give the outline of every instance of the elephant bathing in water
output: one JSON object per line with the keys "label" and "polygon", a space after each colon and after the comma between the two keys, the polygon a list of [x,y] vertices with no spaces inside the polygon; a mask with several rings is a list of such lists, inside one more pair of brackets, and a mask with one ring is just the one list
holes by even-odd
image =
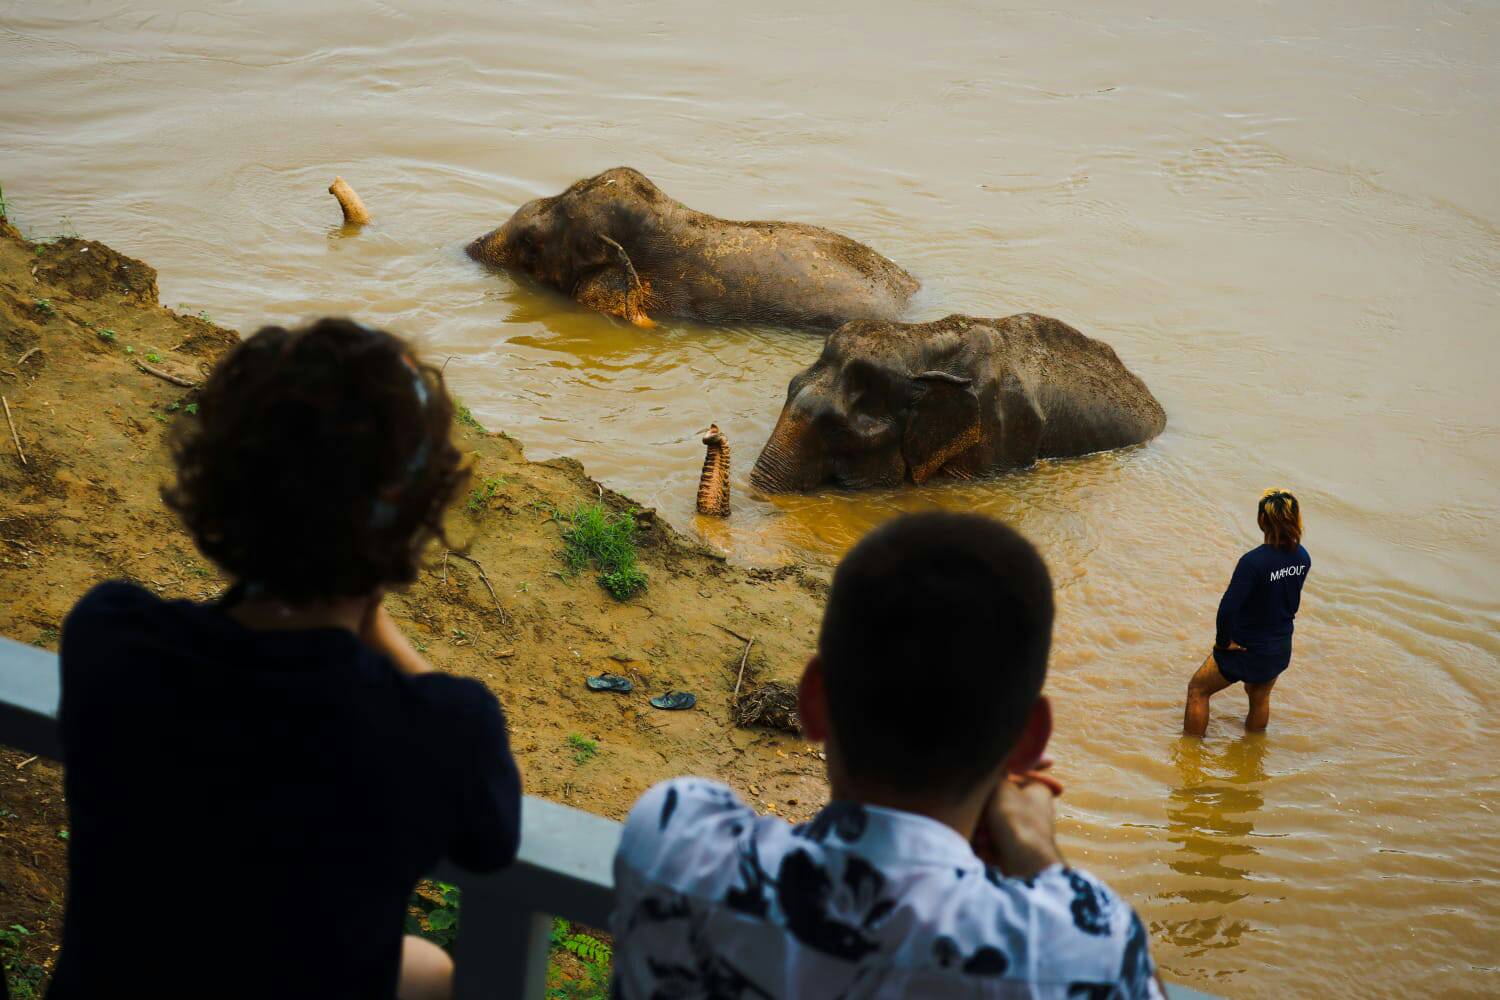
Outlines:
{"label": "elephant bathing in water", "polygon": [[729,221],[695,211],[666,196],[648,178],[631,168],[619,167],[577,182],[560,195],[534,200],[520,207],[505,224],[471,243],[467,253],[483,263],[523,273],[568,295],[584,306],[649,327],[653,318],[673,317],[715,323],[739,322],[831,329],[853,319],[895,321],[920,283],[910,274],[864,245],[826,229],[801,223]]}
{"label": "elephant bathing in water", "polygon": [[751,474],[751,484],[765,493],[807,491],[825,484],[854,488],[924,482],[938,474],[961,478],[1030,466],[1038,459],[1074,456],[1146,442],[1164,430],[1164,411],[1140,379],[1126,368],[1112,348],[1055,319],[1023,313],[1001,319],[980,319],[955,315],[931,323],[909,324],[860,321],[845,325],[830,336],[818,361],[791,379],[786,404]]}

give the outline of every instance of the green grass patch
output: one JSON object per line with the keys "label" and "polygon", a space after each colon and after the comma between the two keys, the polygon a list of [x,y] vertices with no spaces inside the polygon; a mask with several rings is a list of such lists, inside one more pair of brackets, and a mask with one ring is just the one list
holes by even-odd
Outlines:
{"label": "green grass patch", "polygon": [[473,415],[468,406],[455,399],[455,416],[459,423],[481,433],[485,433],[485,429]]}
{"label": "green grass patch", "polygon": [[8,205],[4,197],[3,186],[0,186],[0,219],[4,219],[8,218]]}
{"label": "green grass patch", "polygon": [[49,299],[43,298],[35,298],[33,304],[36,311],[44,315],[50,316],[55,312],[54,308]]}
{"label": "green grass patch", "polygon": [[100,339],[108,343],[113,343],[117,341],[117,333],[111,329],[101,329],[96,331]]}
{"label": "green grass patch", "polygon": [[500,493],[500,489],[506,482],[505,477],[494,477],[483,480],[479,486],[470,491],[466,505],[469,512],[480,513],[487,509],[490,502]]}
{"label": "green grass patch", "polygon": [[583,736],[577,732],[569,734],[567,738],[568,745],[573,751],[574,764],[583,765],[598,755],[598,746],[596,741]]}
{"label": "green grass patch", "polygon": [[598,503],[579,505],[571,515],[556,517],[561,524],[565,547],[564,558],[570,574],[577,574],[591,566],[600,571],[597,579],[601,586],[618,600],[625,600],[647,587],[646,577],[637,565],[636,539],[637,527],[633,511],[611,513]]}

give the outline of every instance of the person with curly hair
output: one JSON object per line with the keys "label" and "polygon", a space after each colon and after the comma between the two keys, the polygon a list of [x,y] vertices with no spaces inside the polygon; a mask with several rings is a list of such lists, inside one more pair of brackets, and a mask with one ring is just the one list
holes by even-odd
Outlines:
{"label": "person with curly hair", "polygon": [[1303,528],[1299,502],[1288,490],[1265,490],[1257,505],[1257,520],[1265,542],[1240,558],[1218,608],[1215,645],[1190,681],[1185,708],[1184,733],[1201,737],[1207,730],[1210,697],[1235,683],[1243,682],[1249,701],[1245,730],[1262,731],[1268,726],[1271,692],[1277,679],[1290,663],[1294,620],[1299,608],[1302,589],[1311,566],[1310,556],[1301,543]]}
{"label": "person with curly hair", "polygon": [[425,544],[442,534],[441,515],[468,475],[450,436],[454,409],[438,369],[420,362],[400,338],[346,319],[323,319],[298,329],[267,326],[229,351],[201,389],[196,420],[182,420],[172,442],[177,481],[162,492],[205,554],[233,581],[217,601],[165,600],[130,582],[101,583],[76,604],[63,628],[61,725],[69,816],[70,883],[52,997],[113,996],[124,984],[160,997],[442,997],[451,991],[452,963],[437,946],[402,933],[414,884],[444,857],[471,871],[508,865],[518,848],[521,787],[499,704],[480,682],[435,672],[400,631],[381,602],[386,591],[414,581]]}

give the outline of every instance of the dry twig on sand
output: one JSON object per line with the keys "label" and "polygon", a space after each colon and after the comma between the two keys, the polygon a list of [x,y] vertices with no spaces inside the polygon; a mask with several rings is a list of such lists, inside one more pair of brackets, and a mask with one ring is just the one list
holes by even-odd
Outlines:
{"label": "dry twig on sand", "polygon": [[22,466],[28,466],[12,416],[8,401],[4,396],[0,396],[0,404],[2,404],[9,429],[19,459]]}
{"label": "dry twig on sand", "polygon": [[457,552],[451,552],[453,556],[473,564],[478,570],[480,577],[490,594],[503,622],[506,618],[506,613],[482,565],[473,557]]}
{"label": "dry twig on sand", "polygon": [[183,388],[197,388],[198,383],[192,381],[151,366],[136,359],[135,365],[144,372]]}
{"label": "dry twig on sand", "polygon": [[16,363],[16,367],[19,368],[33,355],[41,351],[43,349],[39,346],[30,349],[21,355]]}
{"label": "dry twig on sand", "polygon": [[749,653],[755,637],[751,637],[746,643],[739,667],[738,675],[731,701],[732,706],[738,698],[748,658]]}

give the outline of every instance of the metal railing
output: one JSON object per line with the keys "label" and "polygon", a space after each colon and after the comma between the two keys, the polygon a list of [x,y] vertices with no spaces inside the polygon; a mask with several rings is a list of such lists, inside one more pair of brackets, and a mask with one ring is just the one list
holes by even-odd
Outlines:
{"label": "metal railing", "polygon": [[[502,872],[473,874],[444,863],[433,876],[462,888],[460,928],[455,948],[455,992],[458,1000],[541,1000],[545,994],[551,923],[554,916],[596,927],[606,927],[613,904],[612,862],[621,824],[587,812],[527,795],[523,803],[520,849],[516,861]],[[58,760],[62,756],[57,718],[60,678],[56,654],[0,637],[0,745]],[[1178,986],[1168,986],[1169,1000],[1213,1000],[1204,994]]]}

